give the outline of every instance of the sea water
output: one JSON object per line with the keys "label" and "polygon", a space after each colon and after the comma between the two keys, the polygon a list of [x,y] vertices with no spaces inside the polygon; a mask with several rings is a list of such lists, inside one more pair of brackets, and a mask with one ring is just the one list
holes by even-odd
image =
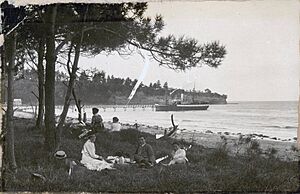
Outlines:
{"label": "sea water", "polygon": [[[237,133],[246,134],[260,134],[268,136],[271,138],[276,137],[282,139],[292,139],[297,136],[298,117],[297,110],[298,102],[288,101],[281,101],[279,102],[237,102],[237,104],[215,105],[210,105],[207,111],[202,111],[167,112],[156,112],[151,108],[141,109],[143,108],[127,108],[126,111],[122,108],[118,108],[115,110],[111,108],[107,108],[104,110],[101,105],[85,106],[84,111],[87,115],[88,120],[92,117],[92,107],[96,107],[100,109],[99,114],[103,117],[104,121],[111,121],[114,116],[118,117],[121,123],[135,124],[135,123],[153,126],[157,126],[166,128],[172,126],[170,117],[173,113],[175,124],[179,124],[179,129],[186,129],[186,131],[192,131],[205,132],[209,130],[215,133],[220,132],[227,132],[237,134]],[[77,111],[74,106],[69,108],[68,116],[75,118],[77,117]],[[61,113],[61,108],[57,107],[57,114]]]}

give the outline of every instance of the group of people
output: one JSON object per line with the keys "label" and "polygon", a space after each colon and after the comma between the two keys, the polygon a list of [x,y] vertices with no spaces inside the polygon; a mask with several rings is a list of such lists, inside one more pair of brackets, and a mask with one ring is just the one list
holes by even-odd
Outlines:
{"label": "group of people", "polygon": [[[85,166],[90,170],[95,170],[100,171],[104,169],[114,169],[113,166],[114,164],[109,162],[103,158],[103,157],[96,154],[95,145],[96,136],[97,135],[93,134],[88,137],[88,139],[84,145],[82,151],[82,156],[81,163]],[[151,145],[146,143],[146,141],[144,137],[139,137],[138,142],[138,146],[133,156],[130,160],[131,163],[136,163],[141,167],[151,167],[155,165],[156,163],[155,157],[152,146]],[[173,150],[172,154],[172,158],[168,164],[162,164],[167,166],[175,164],[185,164],[187,161],[186,155],[186,151],[180,147],[178,143],[173,143],[174,150]]]}
{"label": "group of people", "polygon": [[[100,114],[99,113],[99,109],[97,108],[92,108],[92,112],[93,114],[91,122],[91,127],[94,132],[98,132],[105,129],[104,128],[103,120]],[[115,131],[120,131],[121,129],[121,124],[119,123],[119,119],[117,117],[113,117],[113,121],[109,130],[112,132]]]}
{"label": "group of people", "polygon": [[[138,140],[138,146],[136,151],[134,155],[134,159],[139,165],[144,166],[153,166],[156,162],[153,150],[151,146],[152,145],[147,144],[144,137],[140,137]],[[181,149],[179,144],[175,142],[174,144],[173,142],[173,147],[174,149],[171,154],[172,158],[168,164],[162,164],[165,165],[181,164],[185,164],[188,161],[186,157],[186,153],[185,149],[182,148]]]}
{"label": "group of people", "polygon": [[[96,137],[95,133],[104,128],[103,121],[102,117],[98,114],[99,110],[96,108],[92,108],[93,115],[91,125],[93,129],[92,134],[88,135],[88,139],[85,143],[81,152],[82,156],[81,163],[86,167],[91,170],[95,170],[100,171],[104,169],[114,169],[114,164],[102,157],[96,154],[95,145]],[[154,152],[152,146],[146,142],[145,138],[141,136],[138,139],[138,145],[136,151],[130,159],[129,162],[132,163],[137,163],[141,167],[153,167],[156,163]],[[173,143],[174,149],[172,153],[172,157],[171,161],[167,164],[162,165],[169,165],[186,163],[187,161],[186,155],[186,151],[180,147],[178,143]],[[114,117],[113,120],[110,131],[120,131],[121,127],[118,117]]]}

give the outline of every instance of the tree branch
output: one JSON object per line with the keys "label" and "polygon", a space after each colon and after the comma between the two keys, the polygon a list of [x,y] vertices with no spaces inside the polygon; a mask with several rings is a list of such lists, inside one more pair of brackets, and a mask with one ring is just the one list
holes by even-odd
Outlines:
{"label": "tree branch", "polygon": [[31,92],[38,100],[39,98],[32,90]]}
{"label": "tree branch", "polygon": [[34,63],[37,67],[38,65],[34,60],[32,55],[31,54],[29,49],[28,48],[27,46],[26,49],[29,57],[33,64]]}
{"label": "tree branch", "polygon": [[71,62],[72,64],[71,59],[71,55],[73,47],[73,42],[72,40],[71,44],[68,54],[67,65],[67,69],[70,76],[72,75],[70,64]]}
{"label": "tree branch", "polygon": [[67,85],[64,81],[62,83],[67,87],[68,87],[68,83]]}
{"label": "tree branch", "polygon": [[37,68],[36,70],[32,65],[27,62],[26,63],[30,68],[36,72],[37,72]]}
{"label": "tree branch", "polygon": [[71,40],[77,33],[73,34],[75,35],[68,34],[66,38],[57,46],[55,50],[55,54],[58,55],[58,52],[62,49],[65,44],[67,44],[67,42]]}

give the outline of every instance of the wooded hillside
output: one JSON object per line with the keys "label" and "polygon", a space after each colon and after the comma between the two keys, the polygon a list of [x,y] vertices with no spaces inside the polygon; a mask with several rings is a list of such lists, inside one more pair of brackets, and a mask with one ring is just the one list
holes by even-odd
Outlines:
{"label": "wooded hillside", "polygon": [[[136,79],[133,80],[129,78],[117,78],[102,71],[82,71],[76,81],[75,92],[79,99],[85,104],[126,104],[128,100],[129,95],[137,81]],[[217,104],[225,104],[227,96],[223,94],[223,95],[213,92],[208,89],[204,91],[185,91],[181,89],[173,88],[169,88],[167,82],[161,84],[160,80],[157,81],[149,84],[150,85],[141,84],[130,103],[133,104],[146,104],[165,103],[165,94],[168,90],[168,100],[180,99],[183,92],[184,96],[184,100],[191,102],[194,98],[194,102]],[[31,104],[33,105],[37,103],[37,99],[34,95],[38,93],[38,88],[36,83],[37,79],[37,74],[32,70],[26,69],[21,76],[15,83],[15,98],[19,98],[22,99],[23,104]],[[56,72],[56,104],[60,105],[63,104],[68,76],[61,72]],[[170,93],[176,89],[176,91],[171,96]]]}

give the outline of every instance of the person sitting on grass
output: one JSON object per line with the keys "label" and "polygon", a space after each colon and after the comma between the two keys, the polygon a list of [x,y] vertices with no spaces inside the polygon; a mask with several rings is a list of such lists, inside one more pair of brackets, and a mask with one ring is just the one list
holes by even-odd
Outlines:
{"label": "person sitting on grass", "polygon": [[155,163],[155,158],[153,150],[151,146],[152,145],[147,144],[144,137],[140,137],[138,140],[138,146],[136,151],[134,155],[134,162],[135,160],[137,164],[142,167],[144,166],[146,167],[150,167],[154,165]]}
{"label": "person sitting on grass", "polygon": [[181,164],[185,164],[187,161],[186,155],[186,151],[184,149],[180,148],[180,146],[177,142],[173,143],[174,151],[172,153],[172,160],[166,165]]}
{"label": "person sitting on grass", "polygon": [[121,129],[121,123],[120,125],[118,117],[113,117],[113,123],[112,123],[110,131],[112,132],[115,131],[120,131]]}
{"label": "person sitting on grass", "polygon": [[78,165],[77,164],[74,159],[70,158],[68,158],[66,154],[63,150],[59,150],[54,153],[55,160],[56,158],[55,164],[56,162],[57,167],[60,167],[67,168],[68,172],[68,175],[71,176],[72,172],[74,167]]}
{"label": "person sitting on grass", "polygon": [[84,145],[81,154],[82,152],[82,157],[81,162],[87,169],[91,170],[95,170],[100,171],[104,169],[114,169],[112,164],[105,161],[102,156],[97,155],[95,152],[95,145],[96,135],[92,133],[88,136],[88,139]]}
{"label": "person sitting on grass", "polygon": [[91,127],[93,131],[98,132],[103,130],[104,129],[103,120],[101,116],[101,115],[98,114],[99,110],[98,108],[92,108],[92,112],[93,114],[91,123]]}

